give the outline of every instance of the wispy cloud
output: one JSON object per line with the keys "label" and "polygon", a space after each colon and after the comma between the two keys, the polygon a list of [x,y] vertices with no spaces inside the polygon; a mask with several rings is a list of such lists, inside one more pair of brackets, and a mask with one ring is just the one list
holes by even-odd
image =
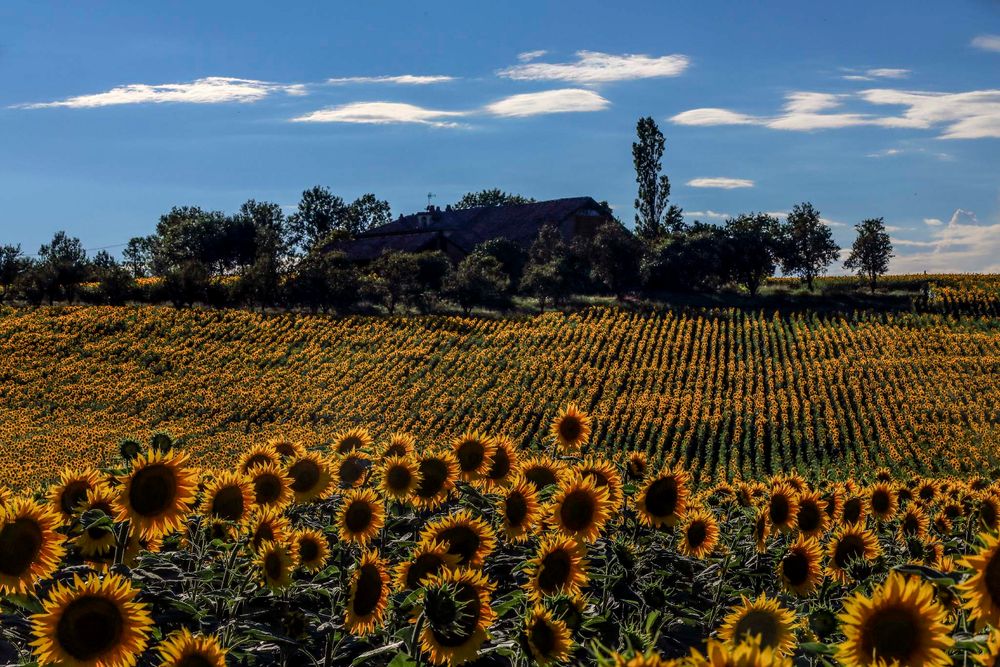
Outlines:
{"label": "wispy cloud", "polygon": [[277,93],[292,95],[305,95],[307,90],[300,84],[281,84],[257,80],[226,77],[206,77],[188,83],[148,84],[131,84],[113,88],[105,92],[71,97],[57,101],[17,105],[17,108],[34,109],[59,107],[74,108],[92,108],[118,105],[168,103],[209,104],[232,103],[253,103]]}
{"label": "wispy cloud", "polygon": [[901,149],[893,148],[889,148],[867,154],[867,157],[872,158],[879,158],[890,157],[902,154],[905,152]]}
{"label": "wispy cloud", "polygon": [[[844,74],[842,78],[846,80],[857,81],[871,81],[877,79],[896,79],[907,78],[910,74],[912,70],[900,68],[875,68],[865,70],[861,73]],[[858,70],[848,69],[847,72],[856,72]]]}
{"label": "wispy cloud", "polygon": [[741,188],[750,188],[754,187],[754,181],[747,179],[723,177],[703,177],[690,180],[685,184],[692,187],[701,188],[736,189]]}
{"label": "wispy cloud", "polygon": [[548,91],[515,95],[497,101],[486,106],[485,110],[493,115],[505,117],[522,117],[556,113],[600,111],[608,107],[611,102],[593,91],[582,89],[560,89]]}
{"label": "wispy cloud", "polygon": [[537,59],[547,54],[549,52],[546,50],[533,50],[520,53],[517,56],[518,61],[523,63],[532,61]]}
{"label": "wispy cloud", "polygon": [[709,209],[705,211],[692,211],[684,210],[684,218],[699,219],[726,219],[732,217],[727,213],[717,212]]}
{"label": "wispy cloud", "polygon": [[577,61],[569,63],[557,63],[527,62],[498,71],[499,76],[516,80],[551,81],[563,81],[586,84],[677,76],[686,70],[690,62],[687,56],[677,54],[658,57],[631,54],[617,55],[591,51],[577,51]]}
{"label": "wispy cloud", "polygon": [[[789,94],[780,114],[773,116],[755,116],[725,109],[713,108],[692,109],[673,116],[670,120],[676,124],[705,126],[724,125],[757,125],[780,130],[805,131],[862,126],[875,126],[891,128],[928,129],[941,128],[940,139],[1000,138],[1000,90],[981,90],[956,93],[947,93],[885,89],[869,89],[847,94],[797,92]],[[848,100],[878,106],[898,106],[906,108],[900,115],[879,115],[875,113],[832,112]]]}
{"label": "wispy cloud", "polygon": [[914,254],[900,253],[892,262],[892,271],[897,272],[958,272],[963,271],[1000,272],[1000,222],[993,224],[984,224],[980,222],[974,212],[962,209],[956,209],[947,223],[935,218],[928,218],[923,221],[931,228],[931,240],[916,240],[893,238],[893,244],[903,249],[910,248],[919,249]]}
{"label": "wispy cloud", "polygon": [[971,45],[976,48],[987,51],[1000,52],[1000,35],[985,34],[977,36],[971,41]]}
{"label": "wispy cloud", "polygon": [[438,127],[454,127],[458,124],[450,119],[467,115],[466,112],[437,110],[404,103],[386,102],[357,102],[318,110],[293,118],[292,122],[371,124],[379,125],[396,124],[420,124]]}
{"label": "wispy cloud", "polygon": [[331,78],[325,82],[332,85],[359,84],[387,84],[410,85],[425,85],[448,82],[456,80],[456,77],[445,75],[420,75],[404,74],[406,75],[384,76],[371,76],[367,77],[361,76]]}

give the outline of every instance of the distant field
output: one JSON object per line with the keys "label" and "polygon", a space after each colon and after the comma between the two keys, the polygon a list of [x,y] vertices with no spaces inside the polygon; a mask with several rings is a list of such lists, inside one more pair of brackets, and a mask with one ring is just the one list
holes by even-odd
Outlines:
{"label": "distant field", "polygon": [[929,315],[859,316],[855,319],[810,315],[747,314],[738,310],[640,313],[607,308],[511,319],[483,319],[437,316],[400,318],[263,315],[240,311],[176,310],[165,307],[70,307],[0,310],[0,447],[5,461],[0,482],[19,488],[53,477],[63,464],[103,463],[126,435],[146,437],[154,428],[189,438],[186,447],[204,464],[228,463],[246,442],[281,433],[319,445],[337,429],[359,424],[382,436],[391,430],[407,430],[428,441],[441,441],[468,427],[523,436],[527,445],[537,444],[554,413],[567,402],[577,401],[596,416],[595,446],[611,452],[638,449],[686,466],[699,479],[763,475],[783,468],[839,476],[881,464],[948,472],[963,464],[979,470],[1000,464],[1000,339],[997,319]]}

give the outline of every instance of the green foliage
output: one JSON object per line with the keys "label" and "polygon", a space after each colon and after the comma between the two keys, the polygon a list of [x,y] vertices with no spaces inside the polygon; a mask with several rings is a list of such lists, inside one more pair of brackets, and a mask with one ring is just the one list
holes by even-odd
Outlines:
{"label": "green foliage", "polygon": [[808,201],[794,206],[781,229],[781,265],[784,273],[798,276],[806,281],[808,289],[812,291],[816,277],[825,273],[829,265],[839,257],[840,247],[833,241],[831,228],[821,220],[819,212]]}
{"label": "green foliage", "polygon": [[637,123],[637,141],[632,143],[632,153],[638,191],[634,204],[636,233],[645,240],[651,242],[659,240],[667,233],[677,231],[683,226],[683,215],[681,209],[673,205],[668,206],[670,191],[670,184],[668,176],[660,174],[665,144],[664,137],[652,117],[643,117]]}
{"label": "green foliage", "polygon": [[491,207],[532,203],[536,200],[517,194],[505,192],[497,188],[493,189],[485,189],[478,192],[469,192],[465,194],[454,204],[453,208],[458,209],[464,209],[482,207]]}
{"label": "green foliage", "polygon": [[510,285],[510,278],[504,273],[502,264],[493,256],[474,252],[462,260],[452,273],[448,275],[444,283],[444,292],[447,297],[458,303],[467,315],[473,307],[479,306],[502,310],[509,306],[508,292]]}
{"label": "green foliage", "polygon": [[889,261],[893,255],[893,248],[889,235],[886,231],[883,218],[871,218],[864,220],[855,226],[857,235],[853,243],[851,252],[848,258],[844,263],[844,267],[868,279],[873,293],[875,291],[877,279],[888,271]]}

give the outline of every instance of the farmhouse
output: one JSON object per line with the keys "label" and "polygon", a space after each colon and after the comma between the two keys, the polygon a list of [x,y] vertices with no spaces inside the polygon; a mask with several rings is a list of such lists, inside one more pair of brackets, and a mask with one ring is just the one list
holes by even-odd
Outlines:
{"label": "farmhouse", "polygon": [[574,197],[524,204],[463,209],[442,208],[431,206],[420,212],[400,217],[394,221],[366,231],[354,239],[334,244],[334,248],[345,252],[351,260],[368,263],[388,251],[418,252],[440,250],[454,262],[458,262],[472,251],[478,244],[497,238],[506,238],[528,248],[544,225],[556,225],[568,243],[579,236],[588,237],[602,224],[613,219],[610,209],[590,197]]}

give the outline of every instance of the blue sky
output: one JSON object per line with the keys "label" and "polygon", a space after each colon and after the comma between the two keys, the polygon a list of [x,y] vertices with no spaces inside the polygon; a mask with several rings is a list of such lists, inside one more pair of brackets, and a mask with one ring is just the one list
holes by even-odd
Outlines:
{"label": "blue sky", "polygon": [[629,224],[635,188],[629,149],[638,116],[653,115],[668,139],[664,167],[673,184],[673,200],[692,218],[713,222],[744,210],[786,211],[797,201],[811,200],[831,224],[841,245],[849,245],[854,222],[883,215],[897,244],[894,271],[1000,270],[1000,3],[990,1],[841,3],[767,2],[506,2],[228,3],[55,3],[6,0],[0,10],[0,242],[19,242],[32,253],[59,228],[81,237],[88,249],[115,245],[151,231],[161,213],[181,203],[231,211],[251,196],[293,208],[303,188],[322,183],[348,199],[369,191],[390,201],[395,215],[424,207],[428,191],[442,207],[470,190],[494,186],[542,199],[586,194],[609,201]]}

